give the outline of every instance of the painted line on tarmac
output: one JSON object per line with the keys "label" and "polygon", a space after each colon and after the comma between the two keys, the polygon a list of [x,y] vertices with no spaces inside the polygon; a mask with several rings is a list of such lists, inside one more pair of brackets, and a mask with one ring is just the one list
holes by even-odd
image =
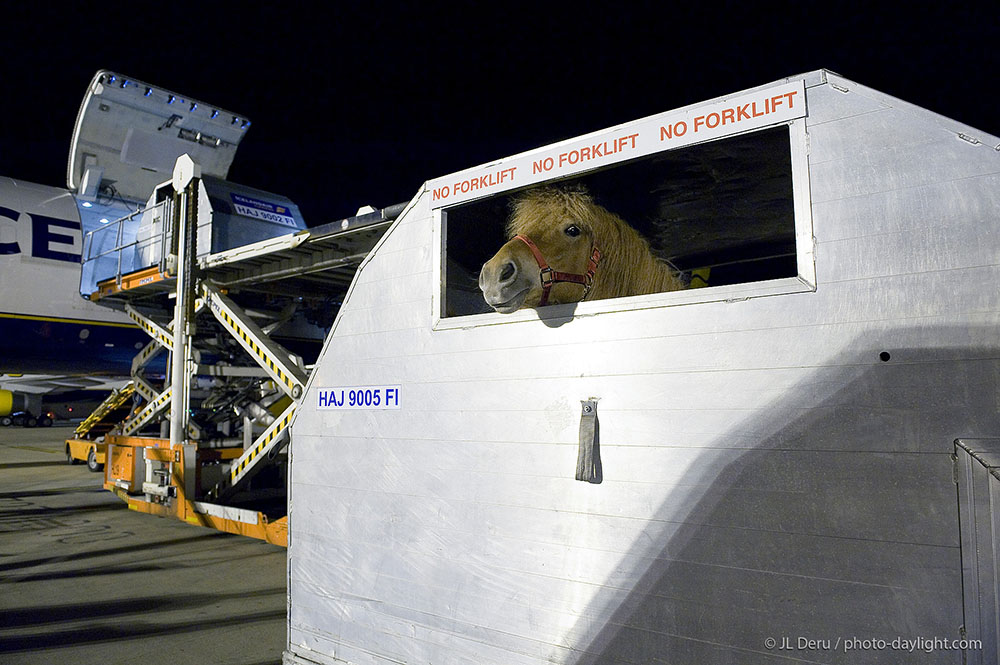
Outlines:
{"label": "painted line on tarmac", "polygon": [[60,455],[65,454],[60,450],[53,450],[50,448],[44,448],[35,446],[17,445],[8,445],[4,447],[6,447],[47,453]]}
{"label": "painted line on tarmac", "polygon": [[0,492],[0,499],[21,498],[26,498],[40,496],[49,496],[70,493],[93,493],[106,491],[101,487],[92,485],[87,486],[56,488],[48,488],[33,490],[24,490],[8,492]]}

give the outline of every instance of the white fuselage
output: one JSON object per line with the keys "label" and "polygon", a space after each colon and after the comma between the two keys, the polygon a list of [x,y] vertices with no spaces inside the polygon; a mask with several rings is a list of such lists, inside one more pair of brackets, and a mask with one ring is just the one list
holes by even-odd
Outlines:
{"label": "white fuselage", "polygon": [[85,228],[73,196],[68,190],[0,177],[0,332],[0,372],[87,373],[110,373],[127,374],[126,355],[130,358],[142,337],[124,314],[85,300],[79,293],[81,253]]}

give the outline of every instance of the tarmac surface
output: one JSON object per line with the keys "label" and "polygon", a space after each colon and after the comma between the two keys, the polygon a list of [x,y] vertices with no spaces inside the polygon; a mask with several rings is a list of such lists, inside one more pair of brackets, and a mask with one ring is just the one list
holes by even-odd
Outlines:
{"label": "tarmac surface", "polygon": [[263,542],[129,510],[117,497],[101,488],[103,473],[90,473],[85,465],[70,466],[65,462],[63,440],[72,434],[72,428],[0,428],[0,664],[145,665],[273,665],[280,664],[286,637],[286,549]]}

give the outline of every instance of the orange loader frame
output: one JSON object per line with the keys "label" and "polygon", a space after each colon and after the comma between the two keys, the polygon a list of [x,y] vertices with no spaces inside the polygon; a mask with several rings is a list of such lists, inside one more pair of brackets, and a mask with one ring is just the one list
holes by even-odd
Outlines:
{"label": "orange loader frame", "polygon": [[[104,488],[114,493],[127,504],[130,510],[177,519],[193,524],[261,540],[287,548],[288,536],[287,516],[271,522],[265,514],[257,511],[227,509],[219,506],[218,514],[210,513],[214,506],[190,500],[188,495],[199,482],[198,473],[207,462],[236,460],[244,452],[242,448],[198,449],[194,446],[179,444],[171,446],[169,439],[107,435],[105,441],[107,448]],[[166,464],[169,469],[168,484],[163,485],[163,496],[154,496],[151,502],[143,491],[145,459]],[[185,469],[194,469],[195,478],[185,478]],[[195,459],[185,459],[190,454],[195,454]]]}

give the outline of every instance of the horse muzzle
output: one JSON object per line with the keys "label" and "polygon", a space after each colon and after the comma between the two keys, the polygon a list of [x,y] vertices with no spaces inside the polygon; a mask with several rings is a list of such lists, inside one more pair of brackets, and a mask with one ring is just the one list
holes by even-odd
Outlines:
{"label": "horse muzzle", "polygon": [[524,306],[526,298],[534,285],[531,271],[524,271],[516,259],[517,258],[502,250],[482,267],[479,278],[479,286],[487,303],[499,313],[510,313]]}

